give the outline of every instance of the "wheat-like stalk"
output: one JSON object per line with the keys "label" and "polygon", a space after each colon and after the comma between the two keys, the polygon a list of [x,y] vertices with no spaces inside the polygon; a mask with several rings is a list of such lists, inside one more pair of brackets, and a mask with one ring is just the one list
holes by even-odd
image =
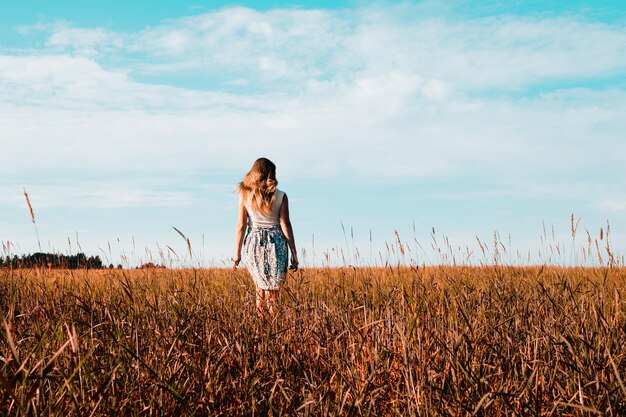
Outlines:
{"label": "wheat-like stalk", "polygon": [[281,292],[280,309],[272,319],[256,317],[253,285],[244,272],[229,269],[193,270],[158,269],[66,271],[43,270],[36,274],[26,269],[0,269],[0,301],[6,300],[6,314],[0,321],[0,416],[130,415],[295,415],[328,416],[351,415],[409,416],[601,415],[614,417],[626,415],[625,309],[626,284],[623,268],[509,267],[502,264],[489,267],[457,267],[311,268],[289,277]]}
{"label": "wheat-like stalk", "polygon": [[41,247],[39,235],[35,219],[35,216],[29,196],[25,188],[23,190],[24,194],[30,214],[32,222],[34,226],[36,234],[39,250],[40,251],[41,251]]}
{"label": "wheat-like stalk", "polygon": [[190,239],[186,236],[177,228],[173,226],[172,227],[186,242],[190,256],[192,259],[193,257],[192,248],[191,246]]}

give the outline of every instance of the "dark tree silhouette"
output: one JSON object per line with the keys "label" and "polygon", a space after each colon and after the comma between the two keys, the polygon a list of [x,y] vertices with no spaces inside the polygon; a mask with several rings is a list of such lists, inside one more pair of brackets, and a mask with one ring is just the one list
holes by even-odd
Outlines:
{"label": "dark tree silhouette", "polygon": [[18,257],[15,254],[12,259],[8,256],[4,259],[0,259],[0,267],[19,268],[31,268],[35,267],[44,268],[80,269],[84,268],[89,269],[100,269],[104,267],[99,256],[92,256],[88,257],[83,253],[79,253],[75,255],[50,254],[48,253],[37,252],[35,253]]}

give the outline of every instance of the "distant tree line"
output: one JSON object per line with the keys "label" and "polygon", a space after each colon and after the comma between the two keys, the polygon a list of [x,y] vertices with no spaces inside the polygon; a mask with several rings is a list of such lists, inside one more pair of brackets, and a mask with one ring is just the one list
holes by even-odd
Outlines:
{"label": "distant tree line", "polygon": [[161,265],[155,264],[152,262],[147,262],[149,263],[145,263],[137,267],[137,269],[165,269],[166,267],[165,265]]}
{"label": "distant tree line", "polygon": [[34,267],[47,268],[72,269],[80,269],[84,268],[91,269],[99,269],[103,268],[103,263],[99,256],[92,256],[88,257],[83,253],[79,253],[75,255],[70,255],[43,253],[39,252],[19,257],[16,255],[12,257],[0,258],[0,268],[30,268]]}

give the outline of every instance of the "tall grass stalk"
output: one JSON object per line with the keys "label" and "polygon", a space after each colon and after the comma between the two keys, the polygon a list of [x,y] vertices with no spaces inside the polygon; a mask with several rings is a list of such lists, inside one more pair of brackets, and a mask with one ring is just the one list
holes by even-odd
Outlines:
{"label": "tall grass stalk", "polygon": [[387,416],[626,415],[626,303],[626,271],[620,267],[519,267],[500,265],[487,267],[468,266],[333,268],[306,269],[289,276],[280,296],[281,311],[270,319],[259,319],[254,308],[254,286],[244,270],[166,270],[162,269],[69,271],[0,269],[0,416],[35,415],[225,415],[377,415]]}
{"label": "tall grass stalk", "polygon": [[27,204],[29,211],[30,217],[35,229],[37,240],[39,250],[41,253],[41,245],[35,217],[34,211],[31,204],[29,196],[25,188],[24,187],[23,191]]}

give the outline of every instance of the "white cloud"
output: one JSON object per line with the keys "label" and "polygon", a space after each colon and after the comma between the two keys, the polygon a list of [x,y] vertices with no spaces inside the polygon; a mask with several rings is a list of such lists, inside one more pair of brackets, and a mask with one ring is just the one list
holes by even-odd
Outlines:
{"label": "white cloud", "polygon": [[272,27],[269,23],[265,22],[254,22],[249,24],[247,28],[248,32],[252,33],[253,34],[260,34],[269,37],[271,36],[273,32]]}
{"label": "white cloud", "polygon": [[130,78],[126,69],[107,70],[93,59],[66,55],[46,55],[20,56],[0,55],[0,105],[9,104],[20,107],[35,106],[46,106],[51,109],[78,109],[82,110],[105,109],[119,110],[138,109],[166,109],[174,111],[200,107],[215,106],[247,107],[254,106],[254,97],[249,98],[217,92],[207,92],[173,87],[166,85],[139,83]]}
{"label": "white cloud", "polygon": [[[117,33],[104,30],[51,25],[47,48],[37,55],[0,56],[0,172],[77,169],[95,172],[198,172],[208,169],[231,170],[263,153],[280,160],[282,168],[297,177],[351,175],[398,178],[452,175],[463,173],[507,177],[576,173],[583,166],[596,176],[605,167],[624,163],[626,94],[621,90],[558,90],[524,99],[506,98],[509,92],[556,80],[567,82],[580,77],[603,78],[626,68],[626,36],[621,27],[569,19],[490,18],[460,21],[421,17],[392,6],[336,11],[306,10],[276,10],[260,12],[240,7],[174,20],[134,33]],[[189,73],[208,81],[218,78],[213,88],[193,89],[167,85],[167,79],[184,80]],[[159,72],[167,75],[161,83],[140,82],[142,76],[158,77]],[[240,87],[238,94],[219,92],[219,88]],[[484,97],[475,92],[482,89],[499,93]],[[68,53],[57,54],[60,47]]]}
{"label": "white cloud", "polygon": [[68,27],[55,30],[53,34],[47,39],[46,45],[54,49],[64,50],[69,49],[80,55],[92,56],[123,48],[123,35],[99,28],[93,29],[71,28]]}
{"label": "white cloud", "polygon": [[[208,168],[230,170],[261,153],[275,154],[295,176],[354,174],[369,176],[413,177],[447,175],[470,172],[503,176],[573,172],[583,167],[592,172],[625,161],[624,145],[626,94],[618,90],[600,91],[578,90],[563,91],[525,100],[474,98],[456,92],[441,80],[426,78],[418,74],[390,70],[384,74],[359,73],[352,79],[308,82],[300,94],[230,94],[200,91],[137,82],[123,72],[106,70],[92,59],[50,55],[29,57],[0,56],[0,142],[4,148],[0,158],[0,172],[82,169],[97,172],[197,172]],[[323,159],[325,168],[318,170]]]}
{"label": "white cloud", "polygon": [[240,86],[246,86],[250,84],[249,80],[248,80],[244,78],[240,78],[232,80],[231,80],[224,83],[225,85]]}
{"label": "white cloud", "polygon": [[[425,14],[416,5],[388,6],[337,10],[273,10],[262,12],[240,7],[173,20],[135,32],[116,32],[102,28],[78,28],[62,23],[20,29],[22,33],[36,30],[50,35],[40,48],[0,56],[0,205],[23,215],[24,222],[12,229],[0,224],[2,235],[27,242],[33,239],[20,187],[27,186],[36,210],[71,206],[81,208],[167,207],[168,219],[152,218],[148,226],[127,226],[128,235],[139,233],[138,248],[165,241],[152,230],[174,220],[179,207],[199,205],[200,180],[234,183],[250,162],[262,154],[278,162],[281,178],[332,180],[336,178],[370,181],[378,192],[389,182],[463,177],[480,185],[467,187],[468,199],[521,198],[575,201],[575,206],[596,216],[626,211],[621,191],[625,184],[619,175],[626,163],[626,93],[617,80],[626,69],[626,34],[622,24],[602,24],[569,17],[546,19],[510,17],[461,20]],[[98,226],[80,237],[93,254],[114,232]],[[76,220],[70,219],[51,235],[66,236]],[[324,239],[316,218],[306,220],[317,238]],[[218,236],[211,253],[227,253]],[[473,231],[459,239],[473,245]],[[431,213],[435,225],[448,221]],[[595,84],[606,88],[567,88]],[[389,220],[371,218],[366,221],[389,224]],[[183,244],[173,232],[171,245]],[[443,195],[464,195],[442,188]],[[216,216],[208,229],[221,225]],[[167,186],[158,183],[158,178],[170,179]],[[226,203],[211,201],[211,209]],[[63,238],[52,245],[64,246]]]}
{"label": "white cloud", "polygon": [[273,78],[281,78],[289,75],[289,68],[287,64],[279,60],[264,56],[260,56],[258,64],[259,69],[263,72],[266,77]]}
{"label": "white cloud", "polygon": [[[98,181],[87,181],[75,180],[68,183],[56,180],[49,184],[28,185],[27,190],[36,214],[41,210],[53,207],[71,207],[75,209],[88,208],[104,209],[134,207],[172,207],[189,205],[194,201],[191,192],[175,191],[164,191],[156,189],[154,184],[134,184],[130,182],[120,182],[116,179],[111,180],[103,179]],[[2,185],[0,189],[0,206],[22,208],[26,209],[26,204],[21,185]]]}
{"label": "white cloud", "polygon": [[235,79],[248,79],[256,89],[294,93],[311,79],[322,80],[348,81],[363,75],[383,76],[391,71],[416,75],[432,82],[428,91],[431,98],[446,97],[451,89],[460,92],[490,91],[513,92],[538,84],[572,81],[581,78],[595,79],[623,73],[626,67],[626,33],[620,24],[604,24],[573,17],[550,18],[508,17],[458,20],[426,13],[423,7],[407,5],[398,6],[384,5],[337,11],[283,9],[262,12],[242,7],[233,7],[200,15],[166,21],[138,32],[118,33],[100,28],[72,28],[66,24],[46,25],[37,29],[50,31],[47,44],[52,52],[61,50],[82,56],[110,59],[135,76],[177,74],[218,80],[222,83]]}

